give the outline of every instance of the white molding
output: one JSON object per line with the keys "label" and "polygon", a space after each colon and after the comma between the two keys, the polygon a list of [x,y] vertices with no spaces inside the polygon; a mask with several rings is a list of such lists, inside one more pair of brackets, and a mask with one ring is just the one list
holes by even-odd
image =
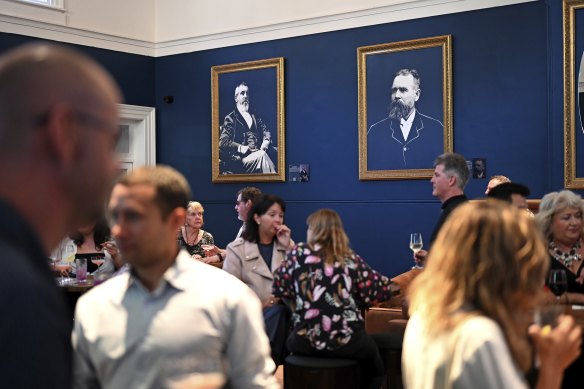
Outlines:
{"label": "white molding", "polygon": [[129,105],[122,104],[118,104],[118,110],[120,119],[134,121],[143,123],[145,134],[145,164],[151,166],[156,164],[156,141],[155,118],[155,108],[149,107]]}
{"label": "white molding", "polygon": [[0,15],[0,32],[29,36],[61,42],[112,50],[117,51],[155,57],[156,52],[154,43],[145,41],[98,33],[70,27],[10,16]]}
{"label": "white molding", "polygon": [[364,10],[313,18],[246,29],[235,30],[227,32],[158,42],[151,42],[110,35],[49,23],[25,19],[13,16],[0,15],[0,32],[19,34],[53,40],[148,56],[158,57],[217,48],[286,38],[320,33],[421,18],[536,1],[538,0],[413,0],[408,2]]}

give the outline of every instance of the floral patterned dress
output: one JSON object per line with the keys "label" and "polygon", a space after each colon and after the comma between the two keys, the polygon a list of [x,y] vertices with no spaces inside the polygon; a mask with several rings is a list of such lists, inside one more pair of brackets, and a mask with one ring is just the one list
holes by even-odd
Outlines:
{"label": "floral patterned dress", "polygon": [[180,249],[184,249],[188,251],[191,256],[197,254],[202,257],[206,257],[203,249],[202,250],[202,245],[214,245],[214,239],[212,235],[206,231],[202,230],[203,234],[199,242],[193,245],[189,245],[184,239],[181,229],[179,228],[177,235],[177,242]]}
{"label": "floral patterned dress", "polygon": [[361,310],[378,302],[389,300],[392,294],[391,281],[368,266],[361,257],[353,253],[350,257],[345,258],[345,267],[339,261],[329,266],[305,244],[300,243],[289,252],[287,258],[274,273],[273,294],[278,297],[288,298],[293,305],[293,323],[297,335],[305,337],[316,350],[335,350],[347,344],[355,330],[364,326]]}

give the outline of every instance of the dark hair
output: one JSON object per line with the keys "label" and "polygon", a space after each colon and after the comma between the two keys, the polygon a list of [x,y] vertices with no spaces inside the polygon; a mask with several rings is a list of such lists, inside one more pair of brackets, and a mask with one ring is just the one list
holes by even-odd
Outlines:
{"label": "dark hair", "polygon": [[125,186],[144,185],[152,186],[156,189],[155,202],[158,206],[164,220],[175,208],[185,208],[191,197],[191,193],[190,188],[184,176],[176,170],[168,166],[159,165],[155,166],[140,167],[129,174],[120,178],[118,184]]}
{"label": "dark hair", "polygon": [[250,242],[259,242],[259,229],[257,224],[254,219],[255,214],[256,215],[260,216],[265,214],[272,205],[279,204],[283,212],[285,212],[286,208],[284,200],[277,196],[269,194],[261,194],[253,204],[253,206],[248,215],[245,228],[242,234],[243,239]]}
{"label": "dark hair", "polygon": [[[93,229],[93,236],[96,250],[101,251],[102,249],[102,244],[110,239],[110,230],[107,222],[104,217],[100,217],[97,221]],[[76,246],[81,246],[84,241],[84,237],[78,230],[68,236],[74,241]]]}
{"label": "dark hair", "polygon": [[530,191],[528,187],[519,183],[507,182],[498,185],[489,191],[486,197],[494,198],[506,201],[510,203],[512,202],[512,194],[518,194],[524,197],[529,197]]}
{"label": "dark hair", "polygon": [[237,196],[241,195],[241,197],[242,201],[246,202],[249,200],[251,200],[253,204],[257,198],[262,194],[261,190],[255,187],[244,187],[237,192]]}

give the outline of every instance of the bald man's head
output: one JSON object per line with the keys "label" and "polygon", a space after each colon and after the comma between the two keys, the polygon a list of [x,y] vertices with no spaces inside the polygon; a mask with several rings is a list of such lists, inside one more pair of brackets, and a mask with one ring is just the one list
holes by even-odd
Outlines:
{"label": "bald man's head", "polygon": [[[69,228],[74,228],[102,210],[113,181],[120,169],[115,149],[120,130],[117,104],[121,101],[120,91],[109,74],[93,60],[77,52],[57,45],[39,44],[29,44],[8,52],[0,56],[0,184],[9,182],[24,176],[30,188],[46,188],[45,199],[46,203],[63,204],[58,211],[61,218],[67,222]],[[1,193],[5,198],[15,198],[8,184]]]}
{"label": "bald man's head", "polygon": [[90,109],[95,112],[112,111],[112,106],[121,101],[121,95],[113,79],[93,60],[77,52],[56,45],[38,44],[29,44],[16,49],[0,57],[0,149],[3,153],[11,151],[15,153],[23,152],[32,131],[41,125],[53,108],[58,105],[65,105],[73,109]]}

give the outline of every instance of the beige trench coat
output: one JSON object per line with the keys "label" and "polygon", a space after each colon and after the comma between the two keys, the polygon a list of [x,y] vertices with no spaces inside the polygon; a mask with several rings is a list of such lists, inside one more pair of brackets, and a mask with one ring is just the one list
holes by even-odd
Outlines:
{"label": "beige trench coat", "polygon": [[263,304],[272,296],[273,271],[277,269],[285,258],[287,248],[281,245],[277,240],[274,243],[271,268],[270,270],[260,254],[258,244],[246,241],[242,238],[239,238],[229,244],[226,249],[227,253],[223,267],[224,270],[238,278],[251,288],[258,296]]}

